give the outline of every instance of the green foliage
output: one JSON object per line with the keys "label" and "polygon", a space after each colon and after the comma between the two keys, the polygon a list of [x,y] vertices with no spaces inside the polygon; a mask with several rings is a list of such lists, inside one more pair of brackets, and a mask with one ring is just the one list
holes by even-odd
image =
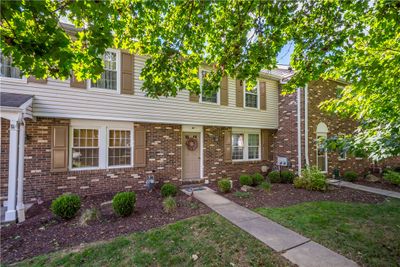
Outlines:
{"label": "green foliage", "polygon": [[264,182],[265,180],[264,176],[259,173],[256,173],[252,175],[253,183],[254,186],[257,186]]}
{"label": "green foliage", "polygon": [[251,194],[250,192],[246,192],[236,191],[237,192],[233,193],[234,196],[240,198],[248,198],[252,195]]}
{"label": "green foliage", "polygon": [[325,175],[315,167],[314,166],[306,169],[302,170],[302,174],[300,177],[296,177],[294,180],[294,186],[297,188],[303,188],[308,190],[321,191],[325,191],[327,188],[327,183]]}
{"label": "green foliage", "polygon": [[76,195],[70,194],[65,194],[60,196],[53,201],[51,205],[51,210],[55,215],[67,220],[72,218],[75,217],[81,206],[80,196]]}
{"label": "green foliage", "polygon": [[265,191],[270,191],[271,189],[271,184],[269,182],[265,181],[261,183],[259,187]]}
{"label": "green foliage", "polygon": [[[398,91],[400,84],[400,51],[398,13],[398,1],[379,0],[341,1],[311,1],[307,0],[289,1],[256,1],[192,1],[170,0],[166,1],[1,1],[1,45],[3,54],[13,57],[13,63],[25,73],[40,78],[48,76],[65,79],[69,78],[71,69],[79,80],[99,78],[103,68],[101,55],[110,47],[129,50],[134,53],[149,56],[139,77],[144,81],[142,89],[149,97],[176,96],[180,90],[187,90],[196,94],[200,93],[198,69],[201,64],[214,66],[205,79],[203,92],[207,95],[218,90],[221,77],[225,75],[248,81],[249,89],[255,84],[261,70],[275,68],[277,55],[285,44],[291,42],[295,46],[290,65],[296,70],[282,92],[289,93],[311,81],[322,78],[337,80],[341,78],[348,82],[337,98],[328,100],[320,105],[324,110],[363,121],[349,139],[353,147],[362,147],[372,159],[381,159],[400,154],[400,95]],[[60,22],[60,18],[66,18],[78,28],[85,28],[72,35]]]}
{"label": "green foliage", "polygon": [[386,180],[396,185],[400,185],[400,173],[394,171],[388,170],[384,172],[383,178]]}
{"label": "green foliage", "polygon": [[251,186],[253,185],[253,180],[252,176],[245,174],[241,174],[243,175],[240,175],[239,179],[240,185],[244,185]]}
{"label": "green foliage", "polygon": [[163,207],[165,212],[167,213],[171,213],[175,211],[177,207],[177,204],[175,198],[171,196],[169,196],[165,198],[162,203],[163,203]]}
{"label": "green foliage", "polygon": [[279,171],[271,171],[268,175],[268,177],[271,183],[279,183],[281,182],[281,178],[280,173]]}
{"label": "green foliage", "polygon": [[227,193],[231,191],[231,181],[229,179],[223,178],[225,179],[220,179],[218,182],[218,187],[219,191],[223,193]]}
{"label": "green foliage", "polygon": [[161,195],[164,197],[172,196],[175,197],[178,191],[177,186],[171,183],[165,183],[161,188]]}
{"label": "green foliage", "polygon": [[112,206],[116,214],[120,216],[124,217],[128,216],[132,214],[134,210],[136,201],[136,193],[134,192],[121,192],[116,194],[113,198],[112,202]]}
{"label": "green foliage", "polygon": [[95,208],[90,208],[92,209],[87,209],[82,213],[80,218],[79,223],[82,226],[86,226],[92,222],[99,220],[100,216],[100,212],[99,210]]}
{"label": "green foliage", "polygon": [[293,179],[295,178],[295,174],[292,172],[288,170],[285,170],[281,172],[281,178],[280,178],[282,183],[293,183]]}
{"label": "green foliage", "polygon": [[358,176],[358,174],[356,172],[352,171],[346,171],[343,176],[343,179],[346,181],[353,182],[357,180]]}

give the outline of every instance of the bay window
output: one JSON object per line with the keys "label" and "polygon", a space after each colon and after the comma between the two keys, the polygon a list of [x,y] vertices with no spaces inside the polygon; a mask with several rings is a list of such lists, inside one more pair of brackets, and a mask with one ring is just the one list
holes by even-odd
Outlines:
{"label": "bay window", "polygon": [[233,130],[232,135],[232,160],[237,161],[256,160],[260,160],[260,132],[256,130],[242,129],[236,129],[238,130]]}
{"label": "bay window", "polygon": [[103,57],[104,71],[99,79],[95,81],[91,81],[90,86],[92,88],[103,89],[113,91],[119,91],[119,69],[120,55],[118,51],[110,50],[105,52]]}
{"label": "bay window", "polygon": [[259,97],[259,93],[258,84],[251,89],[250,90],[246,87],[246,83],[244,83],[244,87],[245,107],[256,108],[258,108]]}

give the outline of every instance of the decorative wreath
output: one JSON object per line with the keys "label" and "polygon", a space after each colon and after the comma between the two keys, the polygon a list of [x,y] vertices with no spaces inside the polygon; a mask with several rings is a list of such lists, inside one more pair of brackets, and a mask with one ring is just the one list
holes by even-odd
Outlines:
{"label": "decorative wreath", "polygon": [[186,143],[185,143],[187,147],[187,149],[191,151],[195,151],[196,150],[198,146],[198,142],[196,138],[190,137],[188,139],[187,137]]}

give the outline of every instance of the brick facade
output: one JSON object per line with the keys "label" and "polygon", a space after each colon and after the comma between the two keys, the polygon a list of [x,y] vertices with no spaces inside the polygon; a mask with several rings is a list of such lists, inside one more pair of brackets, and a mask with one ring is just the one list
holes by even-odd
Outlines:
{"label": "brick facade", "polygon": [[4,200],[7,200],[8,182],[8,163],[9,159],[8,155],[9,147],[9,130],[10,124],[8,120],[2,119],[1,120],[1,153],[0,157],[1,163],[0,168],[0,200],[1,204]]}

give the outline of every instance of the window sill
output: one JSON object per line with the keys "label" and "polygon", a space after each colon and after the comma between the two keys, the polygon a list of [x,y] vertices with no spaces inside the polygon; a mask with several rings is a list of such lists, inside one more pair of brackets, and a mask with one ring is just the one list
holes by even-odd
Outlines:
{"label": "window sill", "polygon": [[244,107],[245,110],[259,111],[260,109],[257,107],[258,108],[252,107]]}
{"label": "window sill", "polygon": [[221,104],[219,103],[210,102],[204,101],[200,101],[201,104],[211,105],[215,106],[219,106]]}
{"label": "window sill", "polygon": [[232,160],[232,163],[253,163],[251,162],[257,163],[263,161],[260,159],[249,159],[251,160],[245,159],[247,160]]}
{"label": "window sill", "polygon": [[4,77],[0,77],[0,82],[9,82],[16,83],[27,84],[27,80],[26,77],[18,78]]}
{"label": "window sill", "polygon": [[338,161],[346,161],[348,159],[346,158],[338,158]]}
{"label": "window sill", "polygon": [[359,160],[363,160],[364,158],[357,157],[354,159]]}
{"label": "window sill", "polygon": [[97,93],[110,94],[120,94],[118,90],[116,89],[111,89],[95,88],[90,88],[92,87],[88,88],[88,91],[97,92]]}

